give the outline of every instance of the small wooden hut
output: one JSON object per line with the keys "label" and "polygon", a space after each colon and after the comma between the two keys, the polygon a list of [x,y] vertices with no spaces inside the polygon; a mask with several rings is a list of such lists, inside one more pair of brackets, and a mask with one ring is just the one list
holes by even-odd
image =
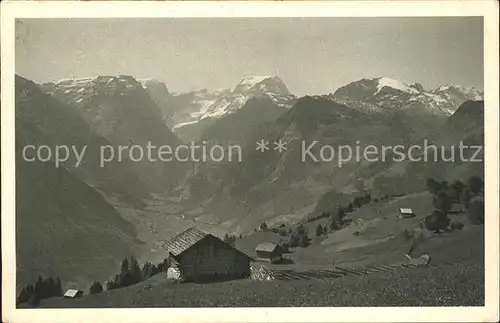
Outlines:
{"label": "small wooden hut", "polygon": [[404,218],[410,218],[415,217],[415,215],[412,210],[411,208],[400,208],[399,211],[399,215],[398,213],[399,218],[403,219]]}
{"label": "small wooden hut", "polygon": [[82,290],[74,289],[68,289],[63,296],[66,298],[78,298],[84,295]]}
{"label": "small wooden hut", "polygon": [[269,261],[272,263],[278,262],[282,259],[283,251],[281,247],[278,244],[266,242],[267,243],[261,243],[255,248],[255,252],[257,256],[256,259],[259,260]]}
{"label": "small wooden hut", "polygon": [[169,256],[171,260],[171,268],[178,273],[178,278],[187,281],[204,279],[208,280],[220,278],[239,278],[248,277],[250,273],[250,263],[253,259],[249,256],[211,234],[202,231],[196,228],[192,227],[176,236],[167,242],[164,247],[169,252]]}

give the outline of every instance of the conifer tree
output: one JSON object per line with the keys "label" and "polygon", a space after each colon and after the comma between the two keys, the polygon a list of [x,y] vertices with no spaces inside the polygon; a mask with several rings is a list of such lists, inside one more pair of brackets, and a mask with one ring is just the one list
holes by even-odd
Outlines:
{"label": "conifer tree", "polygon": [[62,285],[61,281],[59,277],[57,277],[56,280],[56,285],[55,294],[56,292],[55,296],[63,296],[63,292]]}
{"label": "conifer tree", "polygon": [[103,287],[101,283],[99,281],[95,281],[91,286],[89,290],[89,294],[93,295],[99,293],[101,293],[103,291]]}
{"label": "conifer tree", "polygon": [[142,278],[141,274],[141,270],[138,261],[133,257],[131,257],[129,265],[130,280],[130,284],[134,284],[140,282]]}
{"label": "conifer tree", "polygon": [[316,236],[319,236],[323,234],[323,228],[321,224],[318,224],[316,228]]}

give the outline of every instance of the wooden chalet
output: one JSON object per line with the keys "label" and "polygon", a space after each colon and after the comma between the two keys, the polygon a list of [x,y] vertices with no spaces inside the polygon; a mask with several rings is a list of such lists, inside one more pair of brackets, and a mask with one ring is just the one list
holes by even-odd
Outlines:
{"label": "wooden chalet", "polygon": [[403,219],[404,218],[410,218],[415,217],[415,215],[412,210],[411,208],[399,208],[399,215],[398,213],[399,218]]}
{"label": "wooden chalet", "polygon": [[74,289],[69,289],[64,293],[63,297],[66,298],[78,298],[84,295],[82,290]]}
{"label": "wooden chalet", "polygon": [[283,251],[281,247],[277,244],[273,243],[266,242],[268,243],[261,243],[255,248],[255,252],[257,256],[256,259],[259,260],[269,261],[272,263],[279,261],[282,259]]}
{"label": "wooden chalet", "polygon": [[208,280],[222,278],[241,278],[250,276],[250,263],[253,259],[249,256],[211,234],[202,231],[196,228],[192,227],[176,236],[167,242],[164,246],[169,253],[172,269],[178,272],[178,278],[187,281],[206,279]]}

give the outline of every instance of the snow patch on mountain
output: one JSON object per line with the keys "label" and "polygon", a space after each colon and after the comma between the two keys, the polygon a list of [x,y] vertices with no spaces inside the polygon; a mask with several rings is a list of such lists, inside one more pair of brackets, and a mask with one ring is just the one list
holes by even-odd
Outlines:
{"label": "snow patch on mountain", "polygon": [[174,131],[181,127],[194,124],[199,122],[198,120],[194,120],[192,121],[185,122],[179,123],[177,124],[172,127],[172,131]]}
{"label": "snow patch on mountain", "polygon": [[446,99],[438,95],[426,92],[423,92],[423,96],[424,95],[432,99],[438,103],[446,103],[447,101]]}
{"label": "snow patch on mountain", "polygon": [[98,76],[89,76],[91,77],[72,78],[68,78],[59,80],[55,82],[54,83],[61,86],[72,87],[72,86],[85,85],[95,81],[100,77]]}
{"label": "snow patch on mountain", "polygon": [[459,85],[453,84],[449,84],[447,85],[443,85],[432,91],[435,93],[446,94],[444,95],[451,93],[460,94],[464,96],[469,100],[483,100],[484,98],[484,93],[476,88],[474,87],[464,87]]}
{"label": "snow patch on mountain", "polygon": [[[190,115],[198,121],[209,119],[219,119],[238,110],[250,99],[254,97],[259,97],[268,96],[276,105],[290,108],[296,97],[289,92],[286,86],[281,79],[276,76],[250,76],[244,78],[236,85],[232,91],[224,90],[220,92],[221,96],[209,104],[203,104],[199,110]],[[175,129],[188,125],[196,124],[191,120],[185,120],[184,122],[175,125]]]}
{"label": "snow patch on mountain", "polygon": [[44,92],[55,96],[67,102],[79,105],[84,105],[93,97],[100,95],[105,95],[111,93],[122,95],[138,90],[140,91],[144,90],[141,85],[134,77],[127,75],[122,75],[118,76],[95,76],[76,78],[69,78],[43,84],[40,87]]}
{"label": "snow patch on mountain", "polygon": [[105,85],[110,86],[108,87],[117,86],[115,87],[125,86],[129,88],[140,86],[140,83],[136,79],[131,76],[127,75],[122,75],[118,76],[96,76],[77,78],[62,79],[52,83],[56,86],[60,88],[75,89],[79,90],[86,87],[95,86],[96,84]]}
{"label": "snow patch on mountain", "polygon": [[165,83],[153,78],[146,78],[142,79],[137,79],[137,81],[141,84],[144,89],[147,89],[151,87],[155,87],[158,86],[163,87],[167,88],[166,87]]}
{"label": "snow patch on mountain", "polygon": [[385,87],[389,87],[400,91],[409,93],[413,94],[417,94],[420,92],[419,91],[398,80],[386,77],[382,77],[378,79],[377,90],[378,91],[373,94],[376,95]]}
{"label": "snow patch on mountain", "polygon": [[242,80],[241,80],[240,84],[248,87],[252,87],[257,84],[269,78],[271,78],[271,76],[250,76],[248,77],[247,77]]}

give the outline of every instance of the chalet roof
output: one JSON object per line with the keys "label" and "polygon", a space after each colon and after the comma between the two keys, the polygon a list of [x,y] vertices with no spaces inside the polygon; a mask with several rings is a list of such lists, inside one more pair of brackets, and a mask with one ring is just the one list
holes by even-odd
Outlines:
{"label": "chalet roof", "polygon": [[164,248],[166,249],[175,256],[179,255],[188,249],[192,246],[206,237],[211,234],[202,231],[194,227],[192,227],[174,237],[165,243]]}
{"label": "chalet roof", "polygon": [[214,239],[220,241],[220,243],[225,244],[239,253],[253,260],[253,257],[239,249],[225,242],[211,234],[200,230],[194,227],[192,227],[174,237],[168,241],[164,244],[164,248],[168,251],[174,256],[179,256],[202,240],[209,236]]}
{"label": "chalet roof", "polygon": [[400,213],[409,214],[413,214],[413,212],[411,208],[401,208],[399,209]]}
{"label": "chalet roof", "polygon": [[80,293],[83,291],[76,289],[69,289],[65,292],[64,297],[73,297],[78,296],[76,295]]}
{"label": "chalet roof", "polygon": [[267,243],[262,243],[258,244],[256,248],[255,247],[255,251],[273,252],[278,246],[277,244],[273,243],[265,242]]}

